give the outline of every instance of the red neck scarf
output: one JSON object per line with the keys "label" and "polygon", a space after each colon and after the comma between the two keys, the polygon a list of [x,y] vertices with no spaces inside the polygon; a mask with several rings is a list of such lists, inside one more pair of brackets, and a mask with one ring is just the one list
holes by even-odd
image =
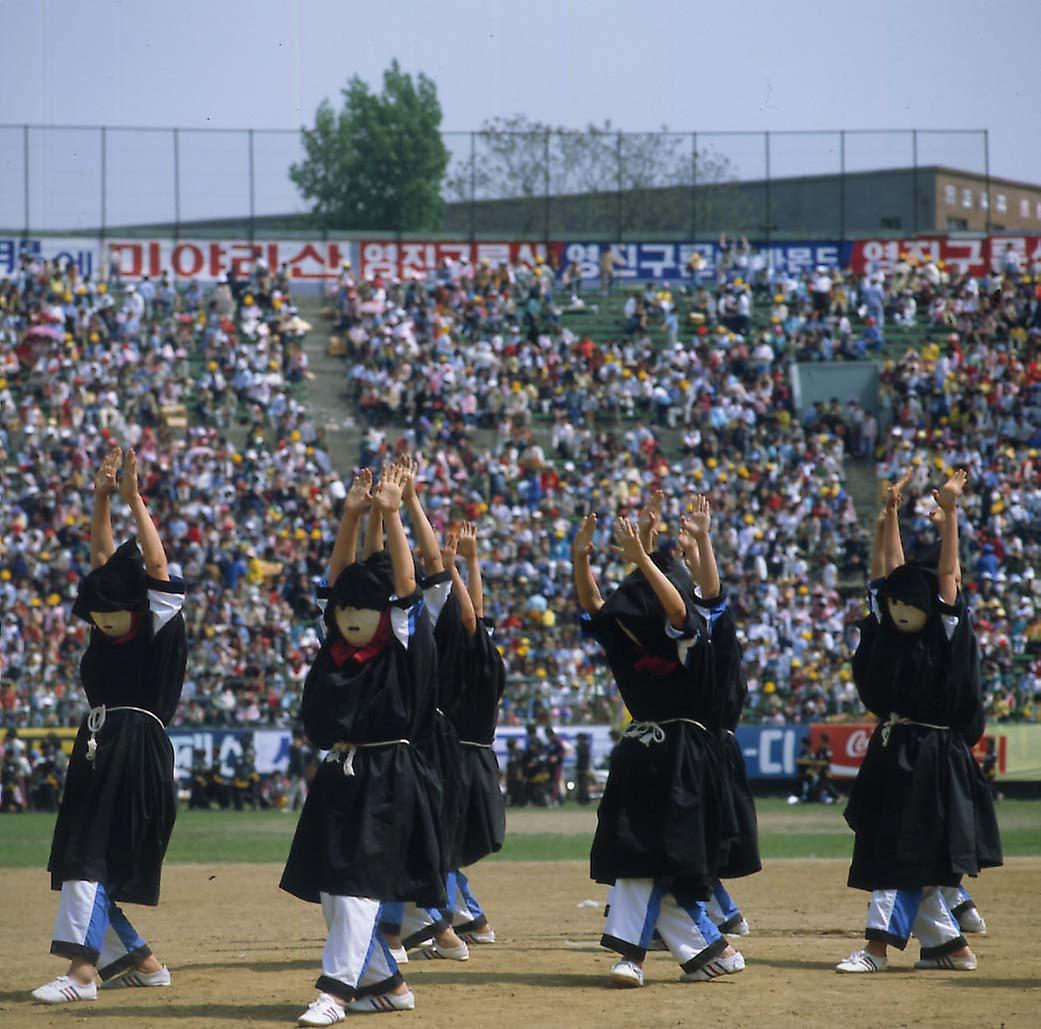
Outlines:
{"label": "red neck scarf", "polygon": [[361,647],[357,647],[347,642],[339,632],[338,626],[336,637],[330,645],[329,651],[335,665],[339,667],[348,662],[359,666],[365,663],[382,651],[390,639],[390,608],[386,607],[382,612],[377,629],[371,640]]}
{"label": "red neck scarf", "polygon": [[137,612],[132,612],[131,617],[131,627],[127,633],[119,637],[109,638],[112,645],[122,645],[134,639],[138,631],[140,622],[140,614]]}

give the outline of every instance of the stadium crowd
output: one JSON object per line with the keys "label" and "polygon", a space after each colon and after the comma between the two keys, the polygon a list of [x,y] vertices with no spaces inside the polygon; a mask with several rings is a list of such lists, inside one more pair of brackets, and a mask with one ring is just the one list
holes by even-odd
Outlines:
{"label": "stadium crowd", "polygon": [[[884,276],[810,270],[800,276],[763,273],[738,243],[717,269],[695,269],[686,292],[653,285],[634,293],[615,342],[597,343],[562,326],[561,309],[571,302],[549,266],[443,265],[426,279],[357,281],[346,266],[331,298],[345,350],[347,392],[365,426],[357,463],[376,466],[402,448],[422,452],[424,501],[437,528],[464,517],[479,522],[491,609],[511,673],[501,718],[508,724],[611,721],[619,712],[598,656],[578,635],[570,583],[570,538],[579,515],[594,508],[605,534],[612,515],[634,514],[653,488],[665,491],[665,522],[675,524],[684,498],[695,491],[711,495],[722,569],[745,636],[750,720],[802,721],[859,715],[848,664],[861,611],[868,542],[845,487],[843,458],[877,455],[882,479],[910,460],[923,490],[944,459],[969,467],[975,486],[964,566],[983,643],[991,715],[1041,720],[1041,477],[1041,305],[1033,274],[1006,272],[980,281],[908,259]],[[28,256],[0,288],[0,587],[3,725],[48,727],[73,724],[84,710],[74,673],[86,629],[69,614],[77,580],[86,568],[92,469],[110,441],[135,446],[144,469],[144,492],[169,534],[171,557],[193,585],[187,613],[192,654],[179,720],[184,724],[254,727],[289,725],[317,642],[311,595],[330,552],[344,486],[302,397],[310,371],[287,277],[264,266],[206,289],[170,280],[109,285]],[[787,363],[796,358],[838,359],[880,349],[886,325],[908,313],[915,324],[930,326],[930,343],[896,359],[884,353],[880,418],[853,405],[824,404],[800,421],[790,391]],[[903,512],[913,530],[927,531],[927,499]],[[606,579],[622,576],[603,539],[597,549]],[[662,323],[666,345],[652,341],[650,328]]]}

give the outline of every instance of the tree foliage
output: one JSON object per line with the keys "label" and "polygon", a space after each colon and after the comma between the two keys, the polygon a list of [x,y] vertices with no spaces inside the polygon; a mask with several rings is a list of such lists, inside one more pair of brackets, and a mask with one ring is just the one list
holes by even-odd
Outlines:
{"label": "tree foliage", "polygon": [[312,215],[319,223],[330,228],[399,231],[436,230],[440,225],[442,206],[441,186],[449,158],[440,133],[442,114],[435,83],[421,72],[415,80],[394,61],[384,73],[382,93],[375,93],[355,75],[342,90],[342,108],[337,112],[326,99],[318,107],[313,128],[302,130],[305,159],[290,167],[289,177],[312,207]]}

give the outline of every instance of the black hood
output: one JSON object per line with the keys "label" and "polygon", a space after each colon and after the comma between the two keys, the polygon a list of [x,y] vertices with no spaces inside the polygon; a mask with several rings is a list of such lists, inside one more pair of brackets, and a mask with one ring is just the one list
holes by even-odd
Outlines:
{"label": "black hood", "polygon": [[82,580],[73,609],[74,615],[92,624],[91,611],[107,612],[118,611],[142,612],[148,610],[147,577],[143,557],[134,536],[119,547],[104,565],[92,571]]}

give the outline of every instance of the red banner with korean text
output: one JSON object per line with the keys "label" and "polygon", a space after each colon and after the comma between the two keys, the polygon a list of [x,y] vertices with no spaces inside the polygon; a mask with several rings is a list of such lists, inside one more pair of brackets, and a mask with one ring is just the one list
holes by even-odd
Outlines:
{"label": "red banner with korean text", "polygon": [[909,239],[859,240],[853,242],[850,261],[853,271],[859,274],[875,271],[891,272],[904,255],[920,264],[928,257],[937,263],[941,261],[954,274],[984,275],[993,268],[999,271],[1014,270],[1027,273],[1033,263],[1041,259],[1041,236],[997,236],[973,238],[960,238],[938,235],[924,235]]}
{"label": "red banner with korean text", "polygon": [[[817,723],[810,726],[811,749],[815,752],[824,744],[823,737],[827,736],[827,745],[832,752],[831,776],[835,778],[855,778],[867,751],[868,743],[874,731],[876,723]],[[973,749],[973,754],[981,765],[987,752],[988,740],[996,740],[997,762],[997,774],[1004,774],[1007,766],[1007,739],[1002,733],[987,734],[982,737]]]}
{"label": "red banner with korean text", "polygon": [[413,241],[362,241],[359,245],[360,256],[359,273],[362,277],[423,278],[436,271],[443,261],[458,262],[463,258],[475,265],[485,261],[495,268],[503,263],[534,265],[540,259],[559,268],[563,247],[561,242],[542,243],[518,241],[503,242]]}
{"label": "red banner with korean text", "polygon": [[145,239],[124,240],[118,239],[106,242],[106,262],[116,263],[122,278],[136,281],[146,275],[155,280],[165,271],[178,280],[195,279],[212,282],[233,270],[237,277],[249,276],[258,260],[263,260],[273,274],[284,264],[289,279],[294,282],[331,282],[336,280],[345,261],[356,259],[356,244],[346,241],[232,241]]}

